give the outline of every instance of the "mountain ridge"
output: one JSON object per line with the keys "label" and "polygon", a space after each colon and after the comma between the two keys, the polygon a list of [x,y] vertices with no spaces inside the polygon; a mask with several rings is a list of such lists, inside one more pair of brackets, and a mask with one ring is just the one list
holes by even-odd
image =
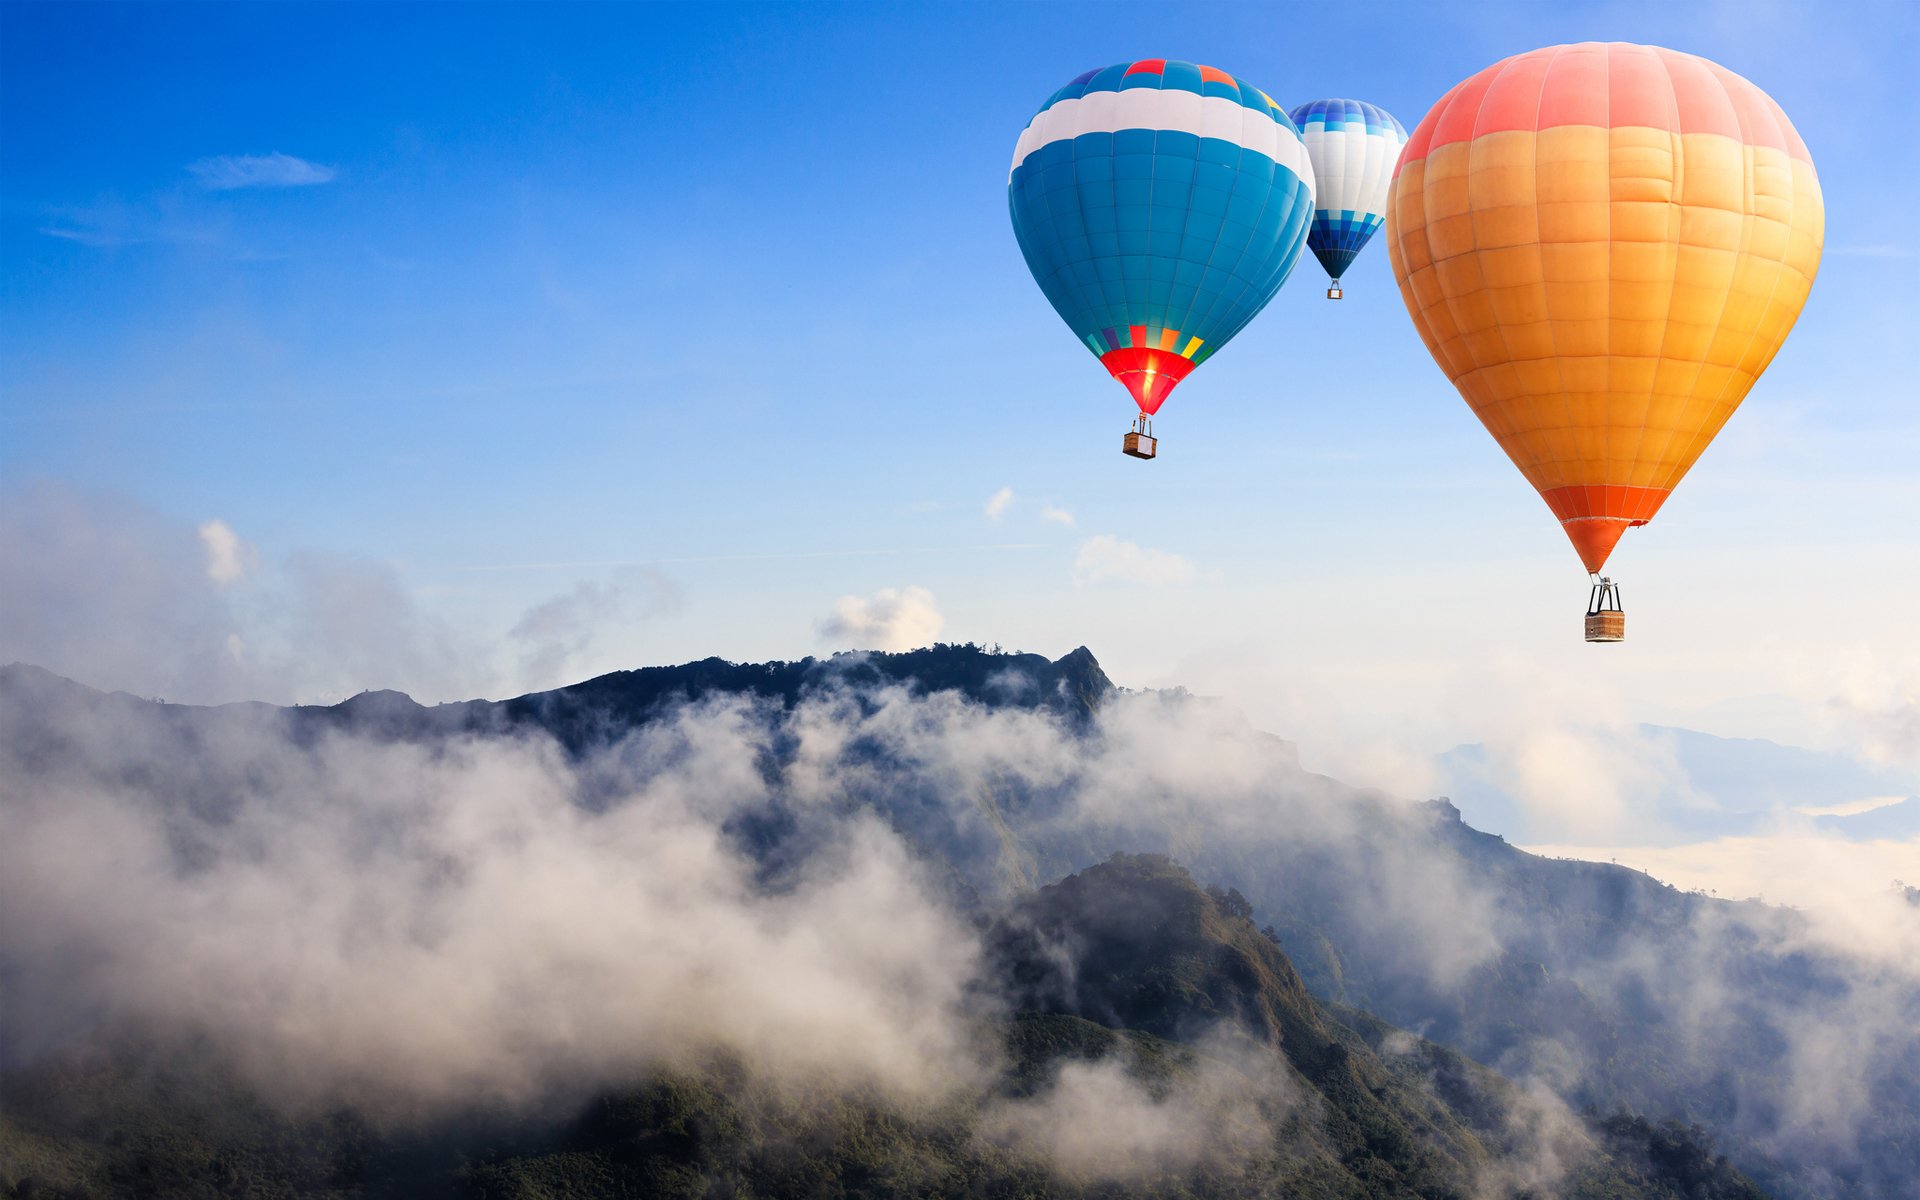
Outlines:
{"label": "mountain ridge", "polygon": [[[1915,1171],[1920,1101],[1920,1041],[1904,1034],[1861,1065],[1875,1107],[1859,1129],[1860,1152],[1827,1149],[1793,1122],[1797,1029],[1822,1027],[1849,998],[1920,1015],[1920,998],[1805,944],[1804,922],[1789,910],[1680,892],[1625,866],[1538,858],[1469,825],[1452,802],[1405,803],[1302,771],[1288,744],[1181,694],[1117,690],[1085,649],[1055,660],[946,645],[902,656],[871,654],[795,664],[701,663],[614,673],[546,694],[425,709],[384,698],[308,710],[245,709],[236,716],[289,722],[306,737],[333,729],[393,736],[547,730],[574,755],[590,754],[684,706],[743,701],[772,732],[762,770],[782,779],[800,710],[841,695],[848,738],[837,759],[857,766],[832,804],[877,815],[981,904],[1040,888],[1102,862],[1115,849],[1172,855],[1209,883],[1243,893],[1315,998],[1374,1014],[1519,1078],[1546,1077],[1572,1106],[1703,1123],[1757,1179],[1784,1197],[1902,1198]],[[1048,765],[992,760],[964,795],[925,770],[923,738],[940,730],[888,723],[894,695],[946,721],[933,699],[955,693],[983,714],[971,724],[998,737],[1025,714],[1040,722]],[[730,827],[770,864],[789,853],[779,799]],[[139,710],[187,727],[204,711],[168,705]],[[961,767],[993,742],[971,735],[954,743]],[[1691,1011],[1700,994],[1728,996],[1716,1009]],[[26,705],[29,726],[59,705]],[[20,729],[22,704],[0,711]],[[445,708],[458,720],[423,721]],[[1187,795],[1218,791],[1205,805]]]}
{"label": "mountain ridge", "polygon": [[[995,1020],[1008,1060],[998,1081],[924,1112],[854,1091],[795,1098],[760,1088],[743,1062],[669,1068],[543,1121],[476,1115],[412,1130],[383,1129],[348,1112],[280,1115],[220,1070],[218,1052],[169,1060],[126,1040],[0,1077],[0,1194],[27,1200],[226,1195],[431,1196],[499,1198],[839,1194],[854,1196],[1256,1197],[1433,1200],[1532,1194],[1520,1184],[1534,1155],[1567,1157],[1553,1194],[1563,1200],[1764,1200],[1763,1193],[1702,1142],[1699,1131],[1568,1118],[1544,1133],[1520,1130],[1541,1115],[1520,1091],[1488,1070],[1358,1012],[1336,1012],[1310,996],[1278,946],[1255,930],[1238,893],[1204,892],[1187,871],[1163,856],[1120,855],[1042,889],[995,916],[991,976],[1008,983],[1009,1013]],[[1090,1079],[1171,1127],[1200,1120],[1174,1142],[1145,1148],[1111,1135],[1101,1158],[1048,1138]]]}

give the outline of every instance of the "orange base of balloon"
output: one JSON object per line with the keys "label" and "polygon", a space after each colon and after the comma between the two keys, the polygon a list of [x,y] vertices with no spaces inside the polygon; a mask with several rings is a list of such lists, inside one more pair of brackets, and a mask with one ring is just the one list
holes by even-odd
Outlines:
{"label": "orange base of balloon", "polygon": [[1589,573],[1598,574],[1627,528],[1647,524],[1659,510],[1670,493],[1670,489],[1604,485],[1577,485],[1544,490],[1540,493],[1558,519]]}
{"label": "orange base of balloon", "polygon": [[1609,518],[1579,518],[1562,522],[1563,528],[1589,573],[1598,573],[1604,566],[1611,553],[1629,526],[1628,521]]}
{"label": "orange base of balloon", "polygon": [[1141,347],[1128,347],[1109,351],[1099,359],[1109,372],[1128,389],[1142,414],[1153,416],[1175,386],[1189,374],[1195,365],[1193,361],[1171,351]]}

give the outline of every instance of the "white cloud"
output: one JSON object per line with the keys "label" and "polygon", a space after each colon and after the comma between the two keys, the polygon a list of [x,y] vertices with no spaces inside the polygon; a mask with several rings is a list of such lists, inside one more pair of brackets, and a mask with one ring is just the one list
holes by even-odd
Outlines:
{"label": "white cloud", "polygon": [[989,498],[984,507],[985,514],[990,520],[999,521],[1014,502],[1014,491],[1009,487],[1002,487]]}
{"label": "white cloud", "polygon": [[1063,508],[1050,505],[1043,507],[1040,514],[1043,520],[1071,527],[1076,524],[1075,518],[1072,512]]}
{"label": "white cloud", "polygon": [[[0,839],[0,905],[10,916],[0,950],[30,984],[7,994],[19,1037],[42,1043],[105,1011],[134,1018],[153,1030],[213,1033],[244,1075],[284,1103],[362,1102],[377,1111],[550,1098],[550,1088],[588,1088],[631,1077],[652,1064],[690,1065],[717,1043],[737,1048],[756,1071],[776,1078],[876,1083],[903,1093],[946,1092],[976,1070],[964,1012],[977,949],[971,930],[922,890],[922,869],[880,820],[813,813],[833,846],[784,888],[765,892],[722,826],[736,806],[762,802],[768,785],[752,764],[765,747],[739,707],[714,706],[632,739],[606,778],[571,767],[547,739],[493,738],[425,747],[343,735],[303,745],[270,713],[234,713],[211,741],[189,749],[141,741],[156,728],[111,714],[64,723],[91,759],[43,773],[0,750],[6,836]],[[116,765],[172,765],[236,783],[217,818],[179,800],[190,788],[111,778]],[[588,810],[582,796],[610,783],[611,799]]]}
{"label": "white cloud", "polygon": [[202,523],[197,531],[206,552],[208,578],[217,584],[224,585],[236,583],[246,575],[256,556],[252,548],[242,541],[231,527],[222,520],[215,518]]}
{"label": "white cloud", "polygon": [[1176,584],[1191,581],[1196,570],[1186,558],[1167,552],[1148,548],[1108,535],[1098,535],[1083,543],[1074,563],[1074,579],[1079,584],[1096,584],[1110,581],[1149,584]]}
{"label": "white cloud", "polygon": [[935,607],[933,595],[923,587],[911,586],[903,589],[884,588],[870,597],[844,596],[836,603],[833,612],[817,626],[822,639],[847,648],[892,651],[905,650],[932,643],[944,627],[944,619]]}
{"label": "white cloud", "polygon": [[211,190],[233,190],[251,188],[280,188],[318,185],[332,181],[337,173],[332,168],[278,152],[265,155],[223,155],[201,159],[189,165],[188,170],[195,175],[202,187]]}
{"label": "white cloud", "polygon": [[1070,1177],[1104,1181],[1143,1178],[1208,1162],[1218,1171],[1273,1146],[1278,1122],[1302,1104],[1299,1091],[1271,1050],[1224,1026],[1199,1041],[1194,1067],[1156,1094],[1137,1077],[1135,1056],[1125,1049],[1098,1061],[1065,1063],[1042,1090],[1031,1096],[996,1103],[983,1112],[975,1137],[988,1144],[1037,1152]]}
{"label": "white cloud", "polygon": [[679,588],[668,576],[654,568],[630,568],[616,581],[605,583],[586,581],[527,610],[510,631],[507,638],[523,646],[519,687],[536,688],[558,686],[568,681],[562,676],[569,664],[586,651],[600,631],[678,610],[681,600]]}
{"label": "white cloud", "polygon": [[1545,718],[1488,740],[1486,750],[1491,775],[1514,797],[1534,827],[1563,830],[1574,837],[1593,839],[1612,837],[1659,822],[1657,806],[1677,812],[1707,804],[1694,793],[1671,736],[1630,727],[1621,729],[1580,726]]}

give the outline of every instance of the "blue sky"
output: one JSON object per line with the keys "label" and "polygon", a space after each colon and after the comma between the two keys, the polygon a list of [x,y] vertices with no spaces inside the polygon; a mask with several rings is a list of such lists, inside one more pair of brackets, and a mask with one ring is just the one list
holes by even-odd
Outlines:
{"label": "blue sky", "polygon": [[[1892,755],[1920,698],[1920,565],[1914,197],[1920,172],[1900,140],[1920,116],[1910,81],[1920,22],[1910,4],[1381,4],[1328,20],[1311,6],[845,5],[601,7],[5,6],[0,31],[0,493],[78,507],[102,552],[91,559],[16,537],[42,615],[14,625],[2,650],[99,683],[202,699],[331,699],[362,686],[397,686],[430,699],[548,685],[610,669],[699,657],[791,658],[848,644],[888,588],[910,629],[1058,654],[1086,642],[1121,683],[1218,692],[1307,745],[1309,762],[1413,790],[1397,763],[1539,717],[1668,722]],[[1769,374],[1655,523],[1617,553],[1633,641],[1613,649],[1578,642],[1586,580],[1559,529],[1420,347],[1376,244],[1329,305],[1310,259],[1261,317],[1181,388],[1162,414],[1163,457],[1143,465],[1116,452],[1131,404],[1057,320],[1027,274],[1008,225],[1003,183],[1014,138],[1046,95],[1090,66],[1161,54],[1226,67],[1289,105],[1328,94],[1367,98],[1413,125],[1450,84],[1510,52],[1586,38],[1653,42],[1705,55],[1752,78],[1782,103],[1812,148],[1827,200],[1828,252],[1804,318]],[[194,628],[230,621],[233,652],[279,637],[284,652],[403,625],[438,648],[364,654],[331,676],[172,675],[72,648],[106,638],[60,604],[61,587],[127,589],[114,635],[150,654],[172,634],[142,635],[135,568],[111,554],[173,554],[211,520],[237,540]],[[274,622],[292,596],[313,617],[300,632]],[[541,654],[511,647],[556,628]]]}

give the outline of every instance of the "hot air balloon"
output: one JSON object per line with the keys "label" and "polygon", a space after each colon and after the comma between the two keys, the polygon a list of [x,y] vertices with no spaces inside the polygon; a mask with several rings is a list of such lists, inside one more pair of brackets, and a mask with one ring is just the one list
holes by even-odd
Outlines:
{"label": "hot air balloon", "polygon": [[1300,256],[1313,206],[1313,172],[1295,126],[1267,94],[1222,70],[1168,59],[1147,59],[1086,72],[1050,97],[1017,140],[1008,186],[1011,220],[1025,260],[1046,296],[1073,333],[1130,392],[1140,412],[1122,447],[1132,456],[1152,459],[1158,449],[1149,422],[1175,386],[1241,329],[1275,294]]}
{"label": "hot air balloon", "polygon": [[1457,85],[1434,106],[1409,139],[1390,190],[1389,254],[1405,304],[1434,358],[1563,526],[1592,579],[1586,626],[1589,641],[1621,641],[1625,621],[1615,586],[1600,574],[1625,529],[1650,521],[1775,356],[1802,308],[1819,265],[1824,227],[1822,195],[1807,148],[1780,107],[1750,81],[1698,56],[1640,45],[1588,43],[1547,48],[1505,59]]}
{"label": "hot air balloon", "polygon": [[1407,140],[1406,131],[1392,115],[1372,104],[1348,99],[1320,99],[1296,107],[1289,116],[1300,129],[1315,175],[1315,208],[1307,245],[1329,274],[1328,299],[1342,298],[1341,278],[1357,254],[1384,222],[1388,189],[1396,159]]}

